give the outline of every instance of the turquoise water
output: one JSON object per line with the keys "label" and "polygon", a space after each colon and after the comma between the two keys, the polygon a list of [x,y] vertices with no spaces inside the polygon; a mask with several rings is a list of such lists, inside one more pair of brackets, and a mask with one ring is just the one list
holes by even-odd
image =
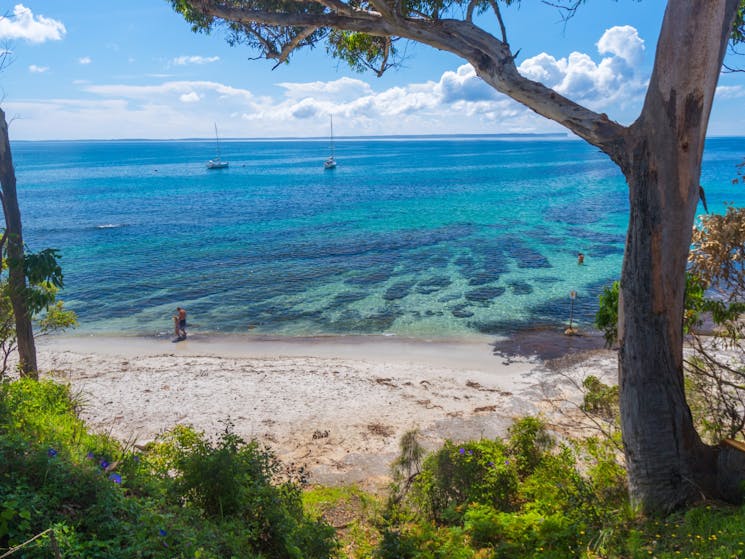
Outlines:
{"label": "turquoise water", "polygon": [[[26,242],[32,249],[59,248],[66,282],[62,297],[80,317],[80,331],[149,334],[169,331],[176,304],[187,308],[194,328],[204,332],[252,332],[271,335],[386,334],[419,337],[464,337],[480,334],[508,334],[527,326],[564,324],[569,318],[570,291],[577,291],[573,318],[585,324],[593,318],[601,288],[619,276],[628,214],[627,189],[619,170],[598,150],[578,141],[546,138],[456,137],[338,140],[336,171],[323,171],[326,141],[226,141],[220,146],[230,169],[208,172],[204,163],[215,154],[212,141],[17,142],[13,144]],[[743,187],[730,184],[745,151],[742,137],[708,141],[702,179],[710,209],[722,212],[724,199],[744,204]],[[576,264],[579,251],[585,253],[585,266]]]}

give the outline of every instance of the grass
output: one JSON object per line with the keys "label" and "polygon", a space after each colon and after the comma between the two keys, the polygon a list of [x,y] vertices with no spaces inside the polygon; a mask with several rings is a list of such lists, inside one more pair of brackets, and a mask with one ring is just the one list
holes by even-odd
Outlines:
{"label": "grass", "polygon": [[317,518],[321,518],[331,525],[336,531],[339,547],[336,556],[340,558],[359,559],[371,557],[380,539],[381,514],[385,504],[381,497],[368,493],[356,486],[333,487],[315,486],[303,492],[303,503],[307,513]]}

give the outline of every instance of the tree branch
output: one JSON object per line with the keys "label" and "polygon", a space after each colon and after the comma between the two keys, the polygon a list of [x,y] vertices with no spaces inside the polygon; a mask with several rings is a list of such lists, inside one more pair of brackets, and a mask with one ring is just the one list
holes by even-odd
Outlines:
{"label": "tree branch", "polygon": [[470,23],[472,22],[473,12],[478,3],[478,0],[470,0],[468,5],[467,8],[466,17],[466,21]]}
{"label": "tree branch", "polygon": [[283,46],[282,51],[271,56],[267,54],[267,58],[275,58],[278,60],[277,64],[272,68],[275,69],[281,64],[287,61],[288,57],[299,44],[310,36],[318,29],[314,27],[307,27],[299,33],[288,43]]}
{"label": "tree branch", "polygon": [[[395,15],[386,16],[371,12],[355,11],[351,14],[264,11],[242,8],[217,0],[187,0],[192,7],[209,16],[246,25],[253,23],[273,26],[327,28],[364,33],[375,36],[405,38],[456,54],[471,63],[480,77],[491,86],[543,116],[557,122],[613,157],[620,151],[625,140],[626,128],[608,119],[607,115],[596,113],[564,97],[548,87],[519,75],[508,45],[482,29],[467,21],[448,19],[433,21]],[[384,0],[375,0],[377,7]],[[318,0],[324,2],[337,0]]]}
{"label": "tree branch", "polygon": [[[338,14],[347,15],[352,15],[356,12],[352,8],[343,2],[336,0],[313,0],[317,3],[321,5]],[[370,2],[374,5],[376,3]]]}
{"label": "tree branch", "polygon": [[503,43],[508,44],[506,29],[502,17],[501,12],[496,0],[490,0],[490,4],[497,18],[500,28]]}

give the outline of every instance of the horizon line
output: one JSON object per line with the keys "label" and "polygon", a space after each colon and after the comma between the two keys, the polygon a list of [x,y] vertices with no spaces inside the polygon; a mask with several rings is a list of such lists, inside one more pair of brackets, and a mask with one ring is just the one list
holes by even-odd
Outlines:
{"label": "horizon line", "polygon": [[[342,136],[335,136],[333,141],[344,140],[405,139],[451,138],[455,137],[468,138],[501,138],[524,137],[528,138],[535,137],[574,138],[568,132],[551,132],[549,133],[463,133],[441,134],[399,134],[364,135],[354,136],[350,135]],[[216,141],[211,137],[184,137],[182,138],[111,138],[105,139],[99,138],[63,139],[32,139],[10,140],[17,142],[91,142],[95,141],[106,142],[119,142],[136,141],[140,142],[177,141]],[[274,137],[221,137],[219,142],[240,141],[330,141],[328,136],[278,136]]]}

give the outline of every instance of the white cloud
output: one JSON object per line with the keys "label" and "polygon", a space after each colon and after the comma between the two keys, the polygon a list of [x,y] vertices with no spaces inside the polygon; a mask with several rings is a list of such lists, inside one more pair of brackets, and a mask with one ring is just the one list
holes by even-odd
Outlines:
{"label": "white cloud", "polygon": [[338,102],[348,102],[363,96],[370,95],[373,91],[370,85],[362,80],[347,77],[343,77],[339,79],[329,82],[315,82],[295,83],[285,82],[277,84],[281,88],[285,89],[286,97],[294,99],[302,99],[308,97],[312,97],[318,100],[332,100]]}
{"label": "white cloud", "polygon": [[473,68],[468,64],[459,67],[456,72],[448,71],[443,74],[438,85],[438,90],[444,102],[467,101],[472,101],[474,102],[496,100],[500,95],[490,86],[477,77]]}
{"label": "white cloud", "polygon": [[248,90],[235,88],[215,82],[205,81],[171,81],[156,85],[133,86],[129,85],[92,85],[85,88],[86,91],[106,97],[115,97],[139,100],[149,100],[161,97],[172,98],[190,94],[196,91],[204,93],[211,93],[222,99],[236,98],[246,100],[250,100],[254,95]]}
{"label": "white cloud", "polygon": [[211,63],[221,60],[219,56],[208,57],[198,56],[179,56],[181,57],[174,58],[172,62],[176,65],[182,65],[195,64],[199,65]]}
{"label": "white cloud", "polygon": [[737,86],[718,86],[716,89],[716,99],[735,99],[745,97],[745,86],[735,85]]}
{"label": "white cloud", "polygon": [[625,26],[616,26],[607,30],[596,44],[598,51],[601,55],[608,54],[622,58],[631,65],[635,65],[639,64],[643,56],[645,50],[644,41],[640,37],[636,29],[631,26],[627,25]]}
{"label": "white cloud", "polygon": [[22,39],[34,43],[42,43],[49,40],[61,40],[66,31],[64,24],[56,20],[39,15],[35,17],[30,9],[21,4],[17,4],[14,8],[12,18],[4,17],[0,16],[0,40],[5,40]]}
{"label": "white cloud", "polygon": [[91,63],[92,61],[92,59],[90,57],[86,56],[78,59],[78,63],[82,65],[87,65]]}
{"label": "white cloud", "polygon": [[[567,132],[561,126],[538,115],[494,90],[480,79],[471,65],[465,64],[453,70],[445,71],[435,80],[377,89],[374,82],[348,77],[326,82],[280,82],[274,95],[257,95],[250,90],[212,81],[178,81],[166,76],[142,76],[150,82],[139,85],[119,84],[79,84],[80,89],[96,102],[89,103],[68,100],[54,101],[58,111],[51,118],[48,105],[31,103],[25,108],[49,124],[45,127],[31,120],[19,119],[15,137],[22,139],[39,137],[56,128],[50,118],[79,123],[75,131],[61,124],[58,129],[77,138],[99,138],[114,137],[167,138],[210,136],[212,122],[217,122],[223,135],[234,137],[326,136],[328,132],[328,114],[333,114],[337,135]],[[596,110],[602,109],[618,122],[631,121],[638,115],[646,82],[637,66],[628,63],[643,53],[643,42],[631,40],[632,46],[622,44],[621,37],[638,37],[633,28],[615,28],[607,30],[597,45],[607,54],[600,56],[576,52],[559,59],[547,53],[541,53],[522,62],[519,71]],[[720,89],[720,95],[740,95],[741,89]],[[195,121],[193,104],[199,102],[199,119]]]}
{"label": "white cloud", "polygon": [[517,70],[530,79],[537,81],[576,101],[583,103],[596,110],[625,108],[631,105],[638,105],[646,89],[646,77],[642,76],[639,68],[645,51],[644,42],[632,26],[620,26],[607,29],[596,45],[600,54],[609,55],[596,62],[589,54],[574,52],[567,57],[558,59],[547,53],[541,53],[522,62]]}
{"label": "white cloud", "polygon": [[182,94],[179,98],[179,100],[183,103],[194,103],[199,101],[200,97],[197,93],[192,91],[192,92],[186,94]]}
{"label": "white cloud", "polygon": [[49,67],[44,66],[40,66],[34,65],[33,64],[29,66],[29,71],[32,73],[43,73],[48,71]]}

